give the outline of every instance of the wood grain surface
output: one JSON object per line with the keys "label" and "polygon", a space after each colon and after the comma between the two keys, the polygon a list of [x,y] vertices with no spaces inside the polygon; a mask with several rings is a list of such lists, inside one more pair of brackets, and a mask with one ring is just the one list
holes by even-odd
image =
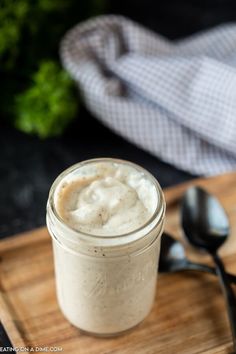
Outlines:
{"label": "wood grain surface", "polygon": [[[160,274],[158,278],[156,300],[150,315],[137,327],[123,336],[108,339],[94,338],[83,334],[66,320],[61,313],[56,302],[51,241],[45,227],[31,232],[0,241],[0,318],[14,346],[45,347],[57,347],[62,348],[62,352],[67,354],[193,354],[202,353],[209,354],[232,353],[232,347],[230,331],[225,309],[224,301],[216,277],[206,274],[194,273]],[[220,251],[228,271],[236,273],[236,172],[208,179],[196,180],[192,182],[165,190],[167,205],[166,230],[184,242],[189,257],[194,260],[211,263],[209,257],[190,248],[182,238],[179,222],[178,201],[185,189],[191,184],[197,184],[205,187],[219,198],[227,211],[231,225],[231,235]]]}

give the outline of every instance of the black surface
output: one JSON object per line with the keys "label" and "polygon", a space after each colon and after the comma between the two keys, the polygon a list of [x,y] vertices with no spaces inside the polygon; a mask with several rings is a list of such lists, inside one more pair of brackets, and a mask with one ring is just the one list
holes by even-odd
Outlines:
{"label": "black surface", "polygon": [[189,35],[201,30],[207,29],[213,27],[222,23],[234,21],[236,20],[236,4],[235,0],[172,0],[167,1],[161,0],[112,0],[108,1],[112,13],[119,13],[141,23],[147,27],[164,35],[171,39],[175,39]]}
{"label": "black surface", "polygon": [[[6,348],[8,347],[12,348],[12,344],[4,328],[0,322],[0,347]],[[12,350],[9,352],[14,353],[16,352]],[[1,350],[0,348],[0,352],[4,352]]]}

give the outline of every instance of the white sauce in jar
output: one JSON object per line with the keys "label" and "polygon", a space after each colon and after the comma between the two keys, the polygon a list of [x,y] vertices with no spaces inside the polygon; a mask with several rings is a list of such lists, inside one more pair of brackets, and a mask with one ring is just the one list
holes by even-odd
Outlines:
{"label": "white sauce in jar", "polygon": [[128,162],[114,159],[102,159],[89,161],[73,166],[58,177],[51,189],[47,209],[47,225],[53,240],[54,259],[56,279],[57,296],[60,307],[65,316],[72,324],[85,331],[94,335],[110,336],[120,333],[135,326],[145,318],[151,309],[154,300],[161,235],[164,221],[165,205],[162,191],[155,180],[149,173],[138,166]]}
{"label": "white sauce in jar", "polygon": [[79,178],[78,180],[72,181],[60,190],[57,207],[60,215],[66,222],[70,226],[79,231],[99,235],[110,236],[108,235],[127,233],[133,231],[146,223],[153,214],[157,204],[157,196],[154,185],[146,178],[142,172],[138,172],[134,168],[120,165],[109,165],[101,163],[97,165],[97,175],[92,178],[84,176]]}

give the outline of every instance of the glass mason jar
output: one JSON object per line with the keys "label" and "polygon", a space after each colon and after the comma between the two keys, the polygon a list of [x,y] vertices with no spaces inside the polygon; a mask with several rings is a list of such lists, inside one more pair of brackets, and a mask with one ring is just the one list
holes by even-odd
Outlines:
{"label": "glass mason jar", "polygon": [[[90,334],[104,336],[117,335],[135,326],[147,316],[153,304],[155,294],[161,237],[165,213],[165,203],[163,193],[159,184],[151,174],[141,167],[126,161],[109,158],[95,159],[76,164],[65,171],[56,179],[51,188],[47,205],[47,226],[53,242],[53,247],[56,281],[57,296],[59,305],[64,315],[73,325]],[[94,174],[94,166],[99,162],[129,166],[140,173],[152,183],[157,197],[157,203],[154,213],[146,223],[134,231],[124,234],[105,236],[90,234],[76,230],[65,223],[58,213],[56,207],[57,192],[65,184],[80,178],[81,176]]]}

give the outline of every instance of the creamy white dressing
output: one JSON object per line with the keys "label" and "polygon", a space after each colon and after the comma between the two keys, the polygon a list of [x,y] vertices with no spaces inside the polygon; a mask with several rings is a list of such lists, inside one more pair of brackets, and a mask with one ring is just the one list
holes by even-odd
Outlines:
{"label": "creamy white dressing", "polygon": [[112,164],[108,166],[103,164],[97,165],[97,174],[93,178],[84,176],[73,181],[59,191],[58,208],[61,217],[73,228],[83,232],[107,236],[115,234],[121,234],[130,232],[138,228],[147,222],[154,212],[157,204],[157,197],[154,185],[146,178],[142,172],[137,172],[134,168],[125,166]]}
{"label": "creamy white dressing", "polygon": [[[127,162],[110,159],[106,161],[89,161],[71,168],[63,173],[54,184],[51,190],[48,203],[47,222],[48,228],[53,240],[54,257],[57,293],[58,302],[63,313],[70,322],[79,328],[96,335],[114,335],[135,326],[147,316],[153,304],[156,286],[156,279],[160,246],[160,236],[162,231],[165,205],[160,188],[146,171]],[[96,237],[101,234],[105,237]],[[57,215],[54,211],[56,206]]]}

